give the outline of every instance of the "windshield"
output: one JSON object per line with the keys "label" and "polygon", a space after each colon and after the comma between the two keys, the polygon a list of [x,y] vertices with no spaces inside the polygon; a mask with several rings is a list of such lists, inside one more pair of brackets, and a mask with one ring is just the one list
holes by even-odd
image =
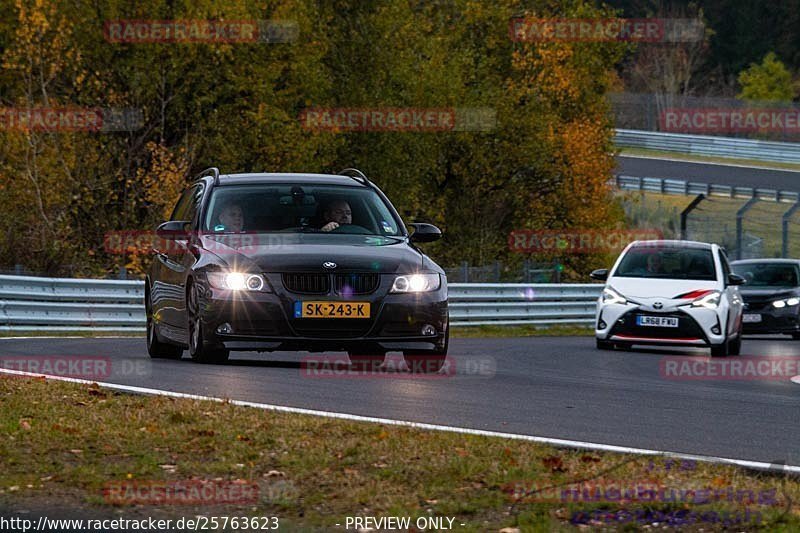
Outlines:
{"label": "windshield", "polygon": [[798,286],[798,267],[792,264],[770,263],[753,263],[732,265],[733,272],[745,278],[748,287],[794,287]]}
{"label": "windshield", "polygon": [[348,234],[387,236],[403,236],[401,226],[379,195],[372,189],[347,186],[302,184],[258,184],[250,185],[221,186],[214,189],[204,216],[203,231],[215,233],[266,232],[297,233],[318,233],[327,235]]}
{"label": "windshield", "polygon": [[694,248],[672,248],[660,247],[636,247],[629,250],[625,255],[613,275],[620,277],[682,279],[706,280],[711,281],[716,280],[715,267],[711,250]]}

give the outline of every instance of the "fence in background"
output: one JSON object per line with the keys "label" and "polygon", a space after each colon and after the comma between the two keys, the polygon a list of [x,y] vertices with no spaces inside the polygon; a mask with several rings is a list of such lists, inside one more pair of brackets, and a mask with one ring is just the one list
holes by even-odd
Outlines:
{"label": "fence in background", "polygon": [[[767,256],[790,257],[798,251],[796,231],[792,239],[793,221],[800,210],[800,192],[714,184],[671,179],[617,175],[611,182],[620,190],[691,196],[696,197],[687,203],[680,214],[678,236],[683,239],[692,238],[717,243],[727,247],[735,259],[756,258],[763,257],[765,253],[765,240],[771,241]],[[706,223],[699,226],[704,230],[693,238],[687,230],[690,216],[695,217],[699,208],[706,205],[715,198],[737,201],[735,211],[725,213],[723,209],[713,221],[708,216]],[[769,206],[769,213],[761,213],[760,217],[752,217],[759,205]],[[730,223],[732,235],[728,238],[718,232],[720,226],[727,228]],[[748,225],[756,227],[760,236],[747,232]],[[761,218],[760,222],[753,218]]]}
{"label": "fence in background", "polygon": [[494,283],[506,282],[525,283],[560,283],[563,267],[558,261],[548,262],[535,262],[525,259],[520,267],[507,267],[499,260],[486,265],[473,265],[466,261],[462,262],[460,266],[444,269],[449,283]]}
{"label": "fence in background", "polygon": [[[144,286],[142,281],[102,280],[8,276],[2,275],[0,279],[0,331],[103,332],[142,333],[145,329],[145,318],[143,302]],[[532,324],[537,325],[570,324],[591,324],[594,316],[595,302],[602,288],[601,284],[537,284],[455,283],[449,285],[451,325],[455,326]]]}

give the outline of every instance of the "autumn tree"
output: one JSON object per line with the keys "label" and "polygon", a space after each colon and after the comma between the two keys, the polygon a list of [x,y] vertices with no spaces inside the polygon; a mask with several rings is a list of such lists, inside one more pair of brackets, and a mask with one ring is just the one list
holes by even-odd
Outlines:
{"label": "autumn tree", "polygon": [[774,53],[770,51],[759,64],[754,63],[740,73],[738,79],[741,89],[738,98],[750,101],[776,101],[787,102],[793,100],[794,90],[792,76],[790,72]]}

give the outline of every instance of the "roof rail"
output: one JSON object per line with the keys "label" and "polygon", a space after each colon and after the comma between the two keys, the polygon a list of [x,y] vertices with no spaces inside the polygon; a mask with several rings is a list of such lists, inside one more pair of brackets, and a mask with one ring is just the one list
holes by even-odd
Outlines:
{"label": "roof rail", "polygon": [[212,176],[214,179],[214,186],[218,186],[219,184],[220,170],[216,167],[211,167],[206,169],[199,173],[195,179],[198,180],[204,177],[208,176]]}
{"label": "roof rail", "polygon": [[355,168],[345,168],[338,173],[341,175],[348,176],[365,185],[369,185],[370,182],[366,175],[361,171]]}
{"label": "roof rail", "polygon": [[210,171],[214,178],[214,186],[218,186],[219,184],[220,172],[218,168],[216,167],[211,167],[205,171],[203,172],[208,172]]}

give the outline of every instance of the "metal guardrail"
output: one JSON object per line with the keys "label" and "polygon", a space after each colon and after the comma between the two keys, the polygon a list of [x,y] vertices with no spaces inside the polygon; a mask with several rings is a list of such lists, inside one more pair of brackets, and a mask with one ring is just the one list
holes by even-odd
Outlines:
{"label": "metal guardrail", "polygon": [[755,198],[759,200],[788,203],[794,203],[800,200],[800,192],[733,186],[662,178],[640,177],[617,175],[612,181],[619,189],[681,195],[695,195],[703,194],[708,197],[713,196],[730,198],[749,199]]}
{"label": "metal guardrail", "polygon": [[[92,280],[11,276],[1,275],[0,280],[0,331],[103,332],[145,332],[145,321],[143,301],[144,290],[143,281]],[[458,283],[449,285],[451,326],[532,324],[537,325],[570,324],[592,324],[595,311],[595,302],[602,288],[601,284],[545,284]]]}
{"label": "metal guardrail", "polygon": [[615,144],[619,147],[638,148],[698,155],[780,162],[800,163],[800,143],[792,143],[714,136],[668,133],[650,131],[617,129],[615,137]]}
{"label": "metal guardrail", "polygon": [[0,275],[0,331],[107,332],[145,332],[145,319],[143,306],[144,288],[143,282],[139,281],[55,278]]}

